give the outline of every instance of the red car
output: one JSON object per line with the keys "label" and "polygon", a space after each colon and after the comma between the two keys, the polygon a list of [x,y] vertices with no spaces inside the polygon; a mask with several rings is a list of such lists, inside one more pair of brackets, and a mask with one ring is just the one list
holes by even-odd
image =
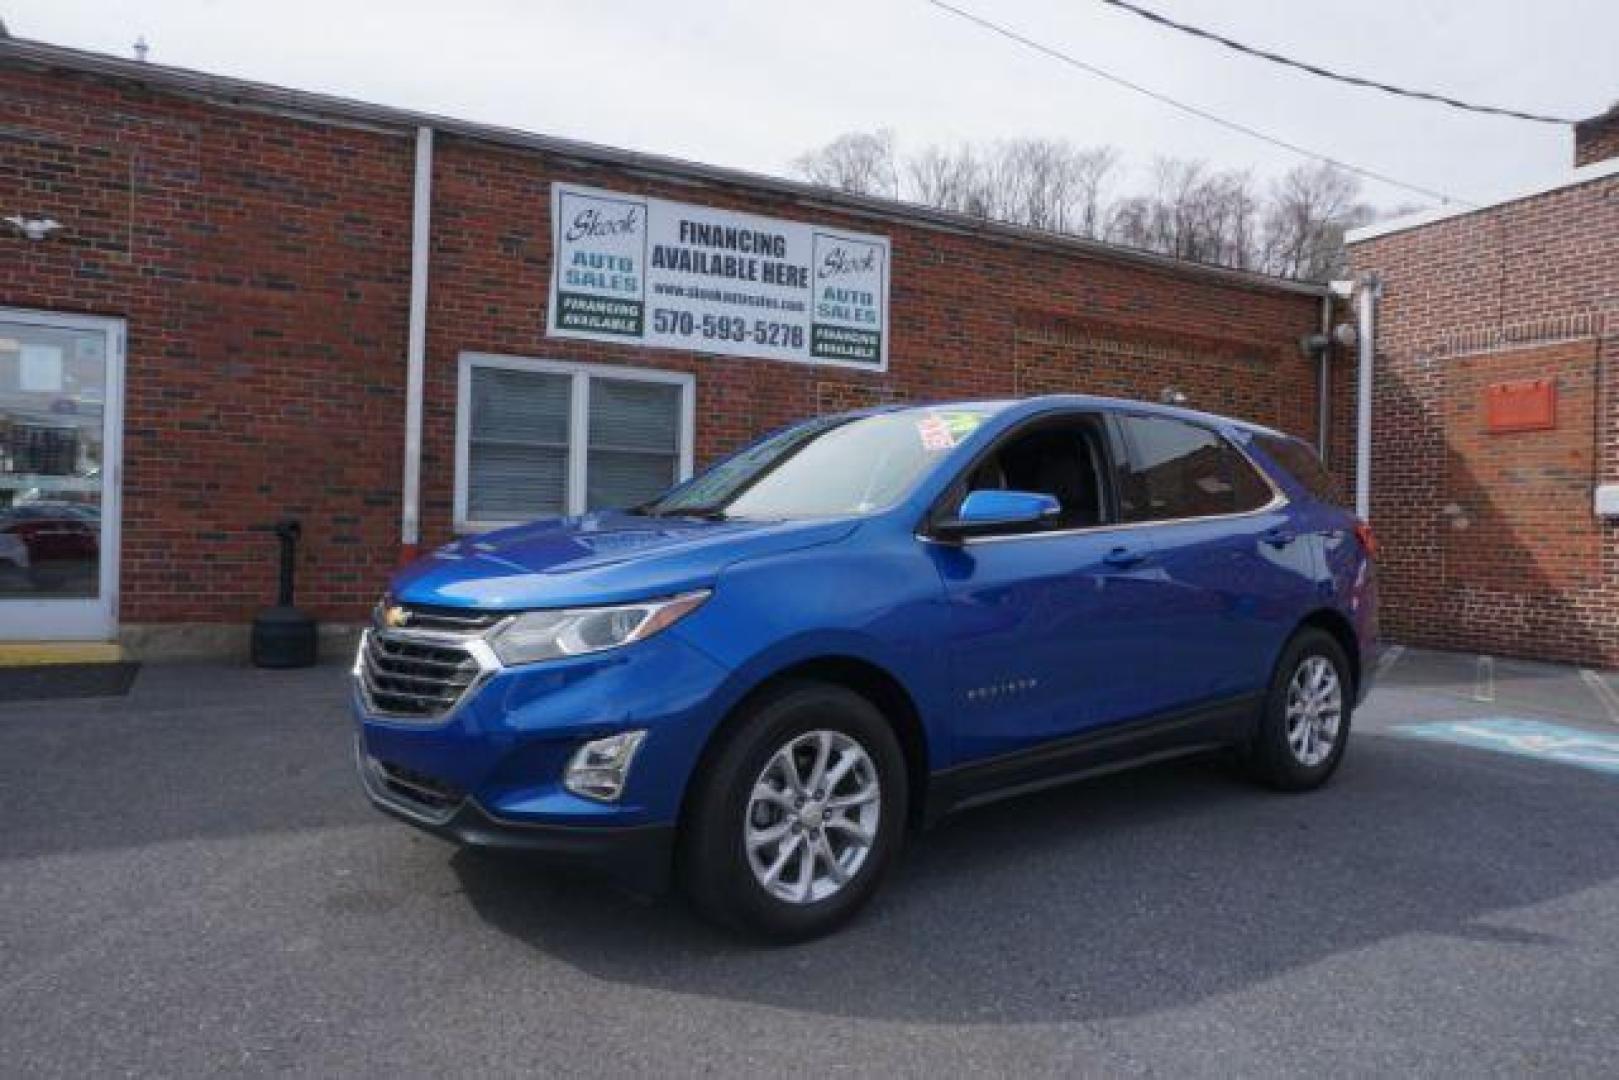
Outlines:
{"label": "red car", "polygon": [[26,565],[31,567],[36,578],[42,573],[52,576],[86,567],[93,571],[98,562],[100,528],[99,513],[96,507],[60,501],[43,501],[14,506],[0,512],[0,536],[8,536],[20,541],[26,551]]}

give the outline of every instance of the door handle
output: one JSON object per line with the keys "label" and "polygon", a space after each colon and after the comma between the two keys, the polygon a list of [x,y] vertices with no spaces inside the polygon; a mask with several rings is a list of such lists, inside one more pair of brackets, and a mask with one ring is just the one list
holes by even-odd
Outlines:
{"label": "door handle", "polygon": [[1124,569],[1132,567],[1142,562],[1147,555],[1144,550],[1120,546],[1112,549],[1103,556],[1102,561],[1110,567]]}
{"label": "door handle", "polygon": [[1293,530],[1283,527],[1273,527],[1262,534],[1263,542],[1275,548],[1283,548],[1291,544],[1297,539],[1297,535]]}

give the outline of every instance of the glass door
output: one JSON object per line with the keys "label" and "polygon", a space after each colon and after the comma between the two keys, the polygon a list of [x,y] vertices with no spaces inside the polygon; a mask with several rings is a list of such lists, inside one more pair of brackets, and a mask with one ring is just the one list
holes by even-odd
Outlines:
{"label": "glass door", "polygon": [[121,419],[123,329],[121,321],[0,308],[0,640],[110,639],[115,635],[118,556],[118,474]]}

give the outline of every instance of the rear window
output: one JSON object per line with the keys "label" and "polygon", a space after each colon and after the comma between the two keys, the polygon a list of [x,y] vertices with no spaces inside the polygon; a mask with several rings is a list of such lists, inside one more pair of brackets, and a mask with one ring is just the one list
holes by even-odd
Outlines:
{"label": "rear window", "polygon": [[1313,448],[1298,439],[1259,434],[1255,439],[1267,455],[1283,468],[1315,498],[1334,505],[1345,506],[1347,501],[1338,480],[1325,466]]}

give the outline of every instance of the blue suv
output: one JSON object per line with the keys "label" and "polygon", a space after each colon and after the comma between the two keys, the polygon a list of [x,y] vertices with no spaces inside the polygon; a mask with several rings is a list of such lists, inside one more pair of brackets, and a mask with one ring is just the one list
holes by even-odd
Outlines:
{"label": "blue suv", "polygon": [[642,507],[537,522],[452,542],[400,572],[362,639],[354,675],[357,764],[369,798],[387,813],[461,843],[548,853],[604,868],[643,890],[678,880],[701,912],[745,931],[780,940],[815,936],[849,918],[873,893],[909,833],[955,809],[1085,775],[1217,748],[1233,748],[1259,781],[1292,792],[1322,785],[1343,760],[1352,710],[1368,690],[1377,635],[1372,533],[1333,499],[1332,483],[1309,446],[1279,432],[1211,415],[1101,397],[887,408],[818,418],[775,433]]}

